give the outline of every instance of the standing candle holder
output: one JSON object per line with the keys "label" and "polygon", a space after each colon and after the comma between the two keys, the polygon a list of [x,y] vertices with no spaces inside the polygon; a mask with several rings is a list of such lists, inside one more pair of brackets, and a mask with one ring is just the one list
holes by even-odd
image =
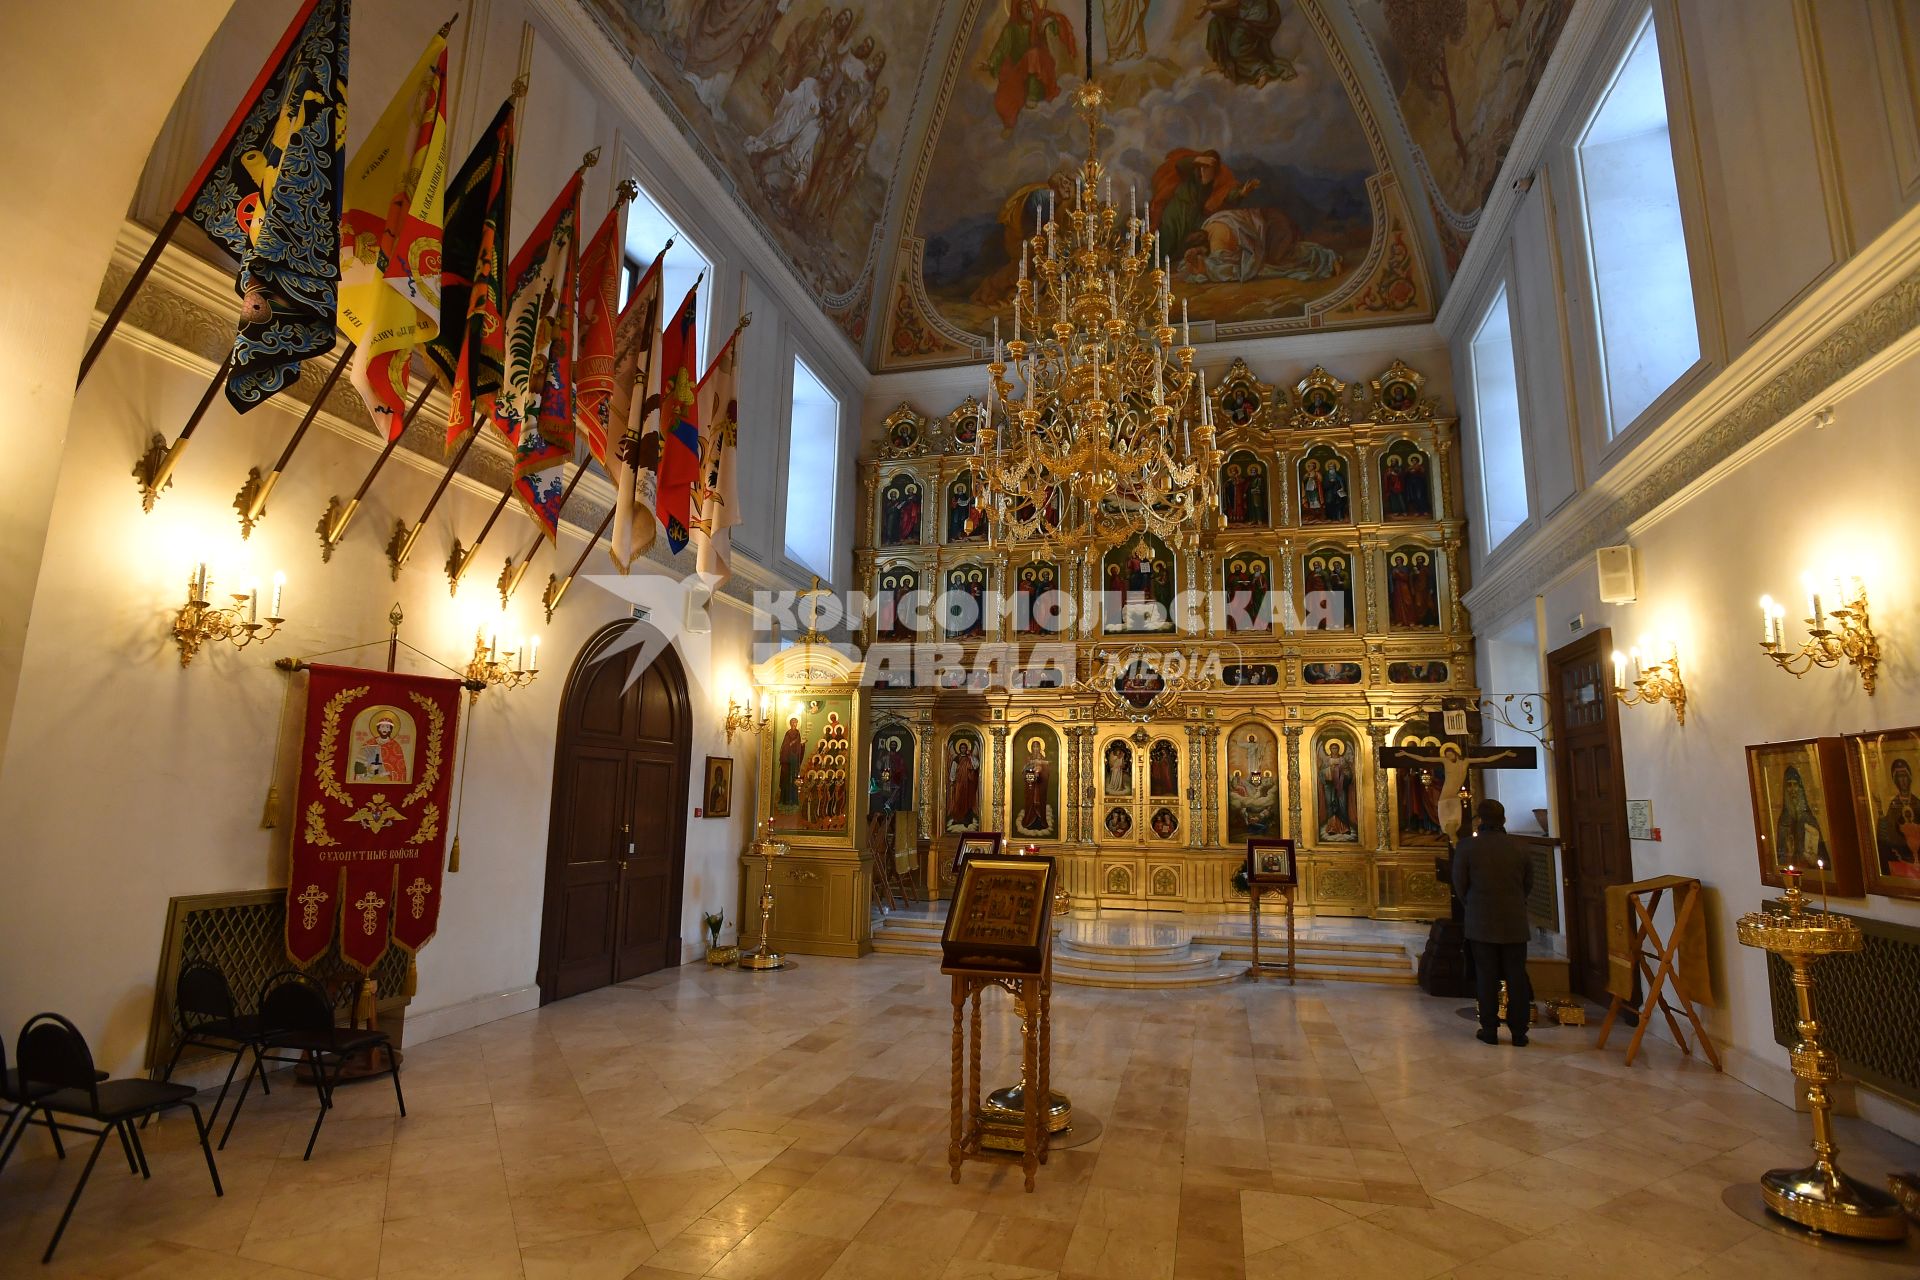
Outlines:
{"label": "standing candle holder", "polygon": [[1770,1211],[1815,1232],[1860,1239],[1898,1241],[1906,1237],[1907,1223],[1894,1198],[1843,1173],[1838,1166],[1827,1086],[1840,1077],[1837,1059],[1819,1044],[1819,1027],[1812,1008],[1812,961],[1822,956],[1856,952],[1864,946],[1860,929],[1852,920],[1823,911],[1807,911],[1799,886],[1800,872],[1788,868],[1784,911],[1761,911],[1742,916],[1737,923],[1738,942],[1781,956],[1791,967],[1798,1014],[1796,1027],[1799,1038],[1790,1051],[1792,1075],[1805,1083],[1812,1121],[1815,1162],[1806,1168],[1770,1170],[1759,1179],[1765,1203]]}
{"label": "standing candle holder", "polygon": [[760,942],[755,952],[741,956],[738,963],[743,970],[768,971],[793,967],[791,961],[770,949],[771,921],[775,900],[773,885],[773,868],[775,858],[788,853],[786,843],[772,839],[769,822],[761,820],[753,853],[763,859],[763,880],[760,902],[762,916]]}

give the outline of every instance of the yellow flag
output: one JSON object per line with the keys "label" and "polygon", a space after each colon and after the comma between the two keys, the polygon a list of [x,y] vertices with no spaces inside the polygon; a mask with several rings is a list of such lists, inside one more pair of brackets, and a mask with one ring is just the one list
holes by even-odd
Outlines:
{"label": "yellow flag", "polygon": [[340,259],[339,328],[356,346],[350,377],[377,423],[392,439],[402,428],[412,350],[438,333],[441,283],[441,256],[448,157],[445,37],[437,33],[350,164],[344,188]]}

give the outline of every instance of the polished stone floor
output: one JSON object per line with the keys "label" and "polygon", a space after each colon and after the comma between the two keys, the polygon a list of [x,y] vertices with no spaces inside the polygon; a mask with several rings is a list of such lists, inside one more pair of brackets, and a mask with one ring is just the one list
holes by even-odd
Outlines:
{"label": "polished stone floor", "polygon": [[[1819,1252],[1744,1221],[1721,1205],[1722,1190],[1771,1166],[1805,1163],[1804,1118],[1658,1044],[1630,1071],[1618,1053],[1592,1050],[1593,1028],[1538,1029],[1528,1049],[1479,1045],[1453,1001],[1364,984],[1238,985],[1183,992],[1057,990],[1055,1083],[1102,1126],[1096,1142],[1056,1153],[1029,1195],[1013,1169],[970,1162],[956,1187],[944,1167],[950,1025],[944,977],[920,958],[875,955],[859,962],[804,958],[795,971],[762,976],[690,966],[415,1047],[404,1073],[411,1115],[396,1121],[384,1081],[346,1089],[310,1163],[301,1162],[312,1096],[291,1084],[246,1111],[221,1162],[228,1195],[214,1199],[183,1118],[149,1131],[155,1176],[144,1186],[109,1149],[51,1268],[36,1262],[77,1166],[53,1160],[38,1134],[0,1177],[0,1274],[119,1277],[506,1277],[956,1280],[1331,1277],[1583,1277],[1892,1280],[1917,1268]],[[1920,1165],[1920,1151],[1851,1126],[1849,1164],[1877,1181],[1888,1164]],[[1009,1084],[1010,1017],[993,1019],[990,1078]]]}

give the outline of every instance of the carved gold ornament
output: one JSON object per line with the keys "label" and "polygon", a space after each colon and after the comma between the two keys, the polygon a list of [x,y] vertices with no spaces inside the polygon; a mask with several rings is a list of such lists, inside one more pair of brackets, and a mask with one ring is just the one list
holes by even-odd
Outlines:
{"label": "carved gold ornament", "polygon": [[368,802],[349,816],[348,821],[362,826],[371,833],[376,834],[388,827],[404,820],[404,814],[389,803],[383,793],[375,793]]}

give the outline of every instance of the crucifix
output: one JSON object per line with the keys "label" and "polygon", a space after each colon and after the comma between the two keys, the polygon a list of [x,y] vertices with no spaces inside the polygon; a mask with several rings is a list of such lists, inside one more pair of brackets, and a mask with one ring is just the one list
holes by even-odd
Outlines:
{"label": "crucifix", "polygon": [[830,590],[822,587],[818,576],[813,574],[810,589],[796,592],[796,617],[806,628],[801,641],[804,645],[825,643],[825,636],[819,631],[818,626],[822,610],[818,597],[831,594]]}
{"label": "crucifix", "polygon": [[[1439,780],[1443,806],[1447,797],[1457,797],[1457,819],[1450,830],[1441,819],[1448,850],[1435,859],[1435,874],[1442,883],[1451,884],[1451,855],[1457,840],[1471,834],[1472,786],[1469,769],[1530,769],[1537,766],[1537,748],[1478,743],[1479,713],[1464,706],[1444,704],[1441,710],[1430,712],[1423,728],[1416,719],[1405,722],[1396,745],[1382,749],[1376,763],[1387,770],[1414,770],[1413,777],[1421,786]],[[1462,902],[1455,898],[1449,918],[1434,920],[1417,969],[1420,986],[1430,995],[1469,995]]]}

